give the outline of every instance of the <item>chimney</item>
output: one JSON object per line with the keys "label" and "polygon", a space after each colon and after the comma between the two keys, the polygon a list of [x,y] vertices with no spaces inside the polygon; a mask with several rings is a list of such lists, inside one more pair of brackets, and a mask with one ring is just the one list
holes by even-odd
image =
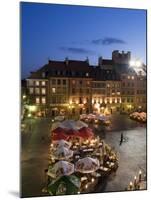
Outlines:
{"label": "chimney", "polygon": [[68,57],[66,57],[65,60],[65,64],[68,65],[69,63]]}
{"label": "chimney", "polygon": [[98,59],[98,66],[101,67],[102,63],[102,57],[101,55]]}
{"label": "chimney", "polygon": [[129,51],[128,50],[127,54],[129,61],[131,58],[131,52]]}
{"label": "chimney", "polygon": [[89,64],[89,58],[87,56],[86,59],[87,64]]}

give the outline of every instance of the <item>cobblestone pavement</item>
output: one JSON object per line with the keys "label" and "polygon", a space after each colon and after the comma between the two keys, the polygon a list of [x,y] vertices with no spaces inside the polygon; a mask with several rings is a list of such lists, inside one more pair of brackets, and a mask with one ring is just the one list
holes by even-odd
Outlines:
{"label": "cobblestone pavement", "polygon": [[[106,182],[104,189],[105,192],[114,191],[123,191],[129,182],[138,172],[141,167],[142,172],[146,172],[146,130],[145,126],[131,120],[127,116],[121,115],[112,116],[112,127],[102,130],[102,127],[91,126],[96,134],[100,135],[108,144],[115,148],[119,155],[119,167],[115,175],[110,177]],[[50,119],[26,119],[25,123],[27,127],[25,131],[21,134],[21,183],[22,197],[29,197],[44,196],[44,193],[42,193],[42,189],[45,184],[45,176],[44,171],[47,167],[48,163],[48,150],[50,142]],[[124,136],[126,139],[121,146],[119,145],[121,132],[123,132]],[[102,192],[98,187],[95,192]]]}

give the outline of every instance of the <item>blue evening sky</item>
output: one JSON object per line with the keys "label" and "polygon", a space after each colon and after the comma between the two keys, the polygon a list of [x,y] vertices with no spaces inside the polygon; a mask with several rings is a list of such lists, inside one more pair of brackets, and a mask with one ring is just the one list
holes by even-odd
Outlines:
{"label": "blue evening sky", "polygon": [[21,2],[21,7],[21,74],[23,79],[30,74],[30,71],[34,71],[48,62],[48,58],[54,60],[64,60],[66,56],[70,59],[85,60],[87,56],[91,64],[97,64],[99,55],[104,57],[102,58],[111,58],[112,52],[114,50],[127,51],[131,51],[132,55],[132,58],[139,59],[145,63],[146,63],[146,11],[144,10],[124,9],[108,8],[64,5],[46,4]]}

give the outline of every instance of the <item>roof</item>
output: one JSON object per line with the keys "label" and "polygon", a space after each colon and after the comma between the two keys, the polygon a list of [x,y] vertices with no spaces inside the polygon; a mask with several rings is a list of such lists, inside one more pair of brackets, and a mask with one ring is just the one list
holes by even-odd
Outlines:
{"label": "roof", "polygon": [[110,80],[119,81],[120,79],[120,77],[118,73],[113,69],[102,69],[99,67],[95,67],[93,71],[92,75],[94,79],[94,80],[99,81],[106,81]]}
{"label": "roof", "polygon": [[36,71],[31,73],[30,77],[28,78],[44,78],[42,74],[45,73],[45,78],[50,76],[64,76],[69,77],[73,76],[84,77],[82,76],[86,77],[86,73],[89,72],[90,74],[91,70],[92,70],[87,61],[78,61],[74,60],[62,61],[51,61],[49,60],[48,64],[44,65],[43,67]]}
{"label": "roof", "polygon": [[114,64],[113,60],[107,59],[102,59],[102,65],[113,65]]}

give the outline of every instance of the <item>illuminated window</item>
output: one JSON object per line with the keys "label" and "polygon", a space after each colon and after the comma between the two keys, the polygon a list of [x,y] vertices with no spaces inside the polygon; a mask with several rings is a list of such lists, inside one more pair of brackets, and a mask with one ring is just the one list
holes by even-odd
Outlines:
{"label": "illuminated window", "polygon": [[46,103],[46,98],[44,97],[43,96],[41,100],[43,105],[44,104]]}
{"label": "illuminated window", "polygon": [[35,85],[38,86],[39,86],[39,81],[35,81]]}
{"label": "illuminated window", "polygon": [[36,104],[39,104],[40,102],[40,98],[38,97],[36,97]]}
{"label": "illuminated window", "polygon": [[38,94],[40,93],[40,89],[39,88],[35,88],[35,93]]}
{"label": "illuminated window", "polygon": [[29,88],[29,93],[32,94],[33,94],[33,90],[34,92],[33,88]]}
{"label": "illuminated window", "polygon": [[86,73],[87,78],[89,75],[89,73]]}
{"label": "illuminated window", "polygon": [[72,80],[72,84],[75,84],[75,80]]}
{"label": "illuminated window", "polygon": [[87,85],[91,84],[90,83],[90,81],[87,81]]}
{"label": "illuminated window", "polygon": [[42,94],[46,94],[46,89],[44,88],[42,88],[41,91]]}
{"label": "illuminated window", "polygon": [[132,76],[131,79],[134,80],[134,76]]}
{"label": "illuminated window", "polygon": [[120,92],[117,92],[117,95],[120,95]]}
{"label": "illuminated window", "polygon": [[46,84],[46,82],[44,81],[42,81],[42,86],[45,86]]}
{"label": "illuminated window", "polygon": [[130,79],[130,76],[126,77],[129,79]]}
{"label": "illuminated window", "polygon": [[108,89],[110,86],[110,84],[107,84]]}
{"label": "illuminated window", "polygon": [[33,80],[28,80],[28,82],[29,86],[33,86]]}
{"label": "illuminated window", "polygon": [[52,88],[52,93],[56,93],[56,88]]}

